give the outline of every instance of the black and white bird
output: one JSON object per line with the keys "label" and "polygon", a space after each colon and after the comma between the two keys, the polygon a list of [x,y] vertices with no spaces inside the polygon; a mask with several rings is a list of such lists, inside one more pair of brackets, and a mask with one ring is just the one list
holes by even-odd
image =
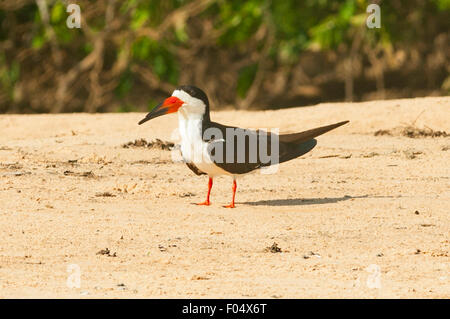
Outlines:
{"label": "black and white bird", "polygon": [[189,168],[197,175],[208,175],[209,179],[207,196],[206,201],[197,205],[210,205],[210,194],[214,177],[227,174],[233,178],[232,195],[231,204],[224,207],[235,208],[236,178],[260,168],[265,168],[294,159],[312,150],[317,143],[316,137],[349,122],[345,121],[334,124],[313,129],[298,133],[282,134],[268,133],[264,131],[243,129],[224,125],[211,121],[208,96],[200,89],[192,85],[178,86],[169,98],[162,103],[158,105],[139,122],[140,125],[150,120],[163,115],[177,112],[181,139],[181,152],[183,159]]}

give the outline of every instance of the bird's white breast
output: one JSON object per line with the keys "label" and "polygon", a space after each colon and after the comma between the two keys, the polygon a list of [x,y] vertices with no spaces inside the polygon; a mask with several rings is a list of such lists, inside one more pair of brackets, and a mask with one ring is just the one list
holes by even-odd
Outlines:
{"label": "bird's white breast", "polygon": [[216,165],[212,161],[210,155],[207,150],[208,143],[202,140],[202,120],[203,114],[191,113],[181,107],[178,112],[179,127],[179,131],[181,138],[181,151],[183,159],[187,162],[192,163],[200,170],[206,173],[211,177],[221,175],[232,175]]}

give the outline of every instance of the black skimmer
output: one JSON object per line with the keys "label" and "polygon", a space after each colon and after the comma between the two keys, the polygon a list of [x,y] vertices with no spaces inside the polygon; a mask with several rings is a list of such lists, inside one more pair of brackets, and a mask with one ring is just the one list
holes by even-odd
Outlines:
{"label": "black skimmer", "polygon": [[314,148],[317,142],[314,138],[349,122],[345,121],[297,133],[279,135],[274,133],[268,133],[264,131],[242,129],[217,123],[211,121],[208,97],[202,90],[194,86],[187,85],[176,88],[171,96],[162,103],[158,105],[139,122],[140,125],[150,120],[163,115],[178,112],[179,130],[181,137],[181,152],[183,159],[189,168],[197,175],[208,175],[209,179],[207,196],[206,201],[197,205],[210,205],[210,194],[213,183],[213,177],[221,175],[228,175],[233,177],[232,198],[230,205],[224,207],[235,208],[236,177],[250,172],[260,168],[267,168],[298,157],[308,152]]}

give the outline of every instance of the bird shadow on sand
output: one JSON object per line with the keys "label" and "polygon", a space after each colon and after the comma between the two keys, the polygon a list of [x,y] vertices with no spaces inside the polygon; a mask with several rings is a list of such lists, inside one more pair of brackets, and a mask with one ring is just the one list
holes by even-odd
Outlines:
{"label": "bird shadow on sand", "polygon": [[339,202],[353,199],[368,198],[370,195],[354,196],[346,195],[342,197],[330,198],[301,198],[283,199],[265,200],[250,202],[243,202],[239,204],[243,204],[253,206],[300,206],[311,205],[330,204]]}

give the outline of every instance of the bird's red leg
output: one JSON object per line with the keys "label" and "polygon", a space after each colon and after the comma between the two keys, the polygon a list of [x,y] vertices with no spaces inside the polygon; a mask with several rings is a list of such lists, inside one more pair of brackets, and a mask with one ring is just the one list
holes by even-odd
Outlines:
{"label": "bird's red leg", "polygon": [[228,208],[235,208],[235,195],[237,187],[237,185],[236,180],[233,180],[233,184],[232,189],[233,193],[232,198],[232,202],[228,205],[223,207]]}
{"label": "bird's red leg", "polygon": [[208,187],[207,198],[205,202],[199,203],[196,204],[198,205],[202,205],[209,206],[211,204],[210,201],[210,194],[212,187],[213,183],[213,179],[211,177],[209,178]]}

